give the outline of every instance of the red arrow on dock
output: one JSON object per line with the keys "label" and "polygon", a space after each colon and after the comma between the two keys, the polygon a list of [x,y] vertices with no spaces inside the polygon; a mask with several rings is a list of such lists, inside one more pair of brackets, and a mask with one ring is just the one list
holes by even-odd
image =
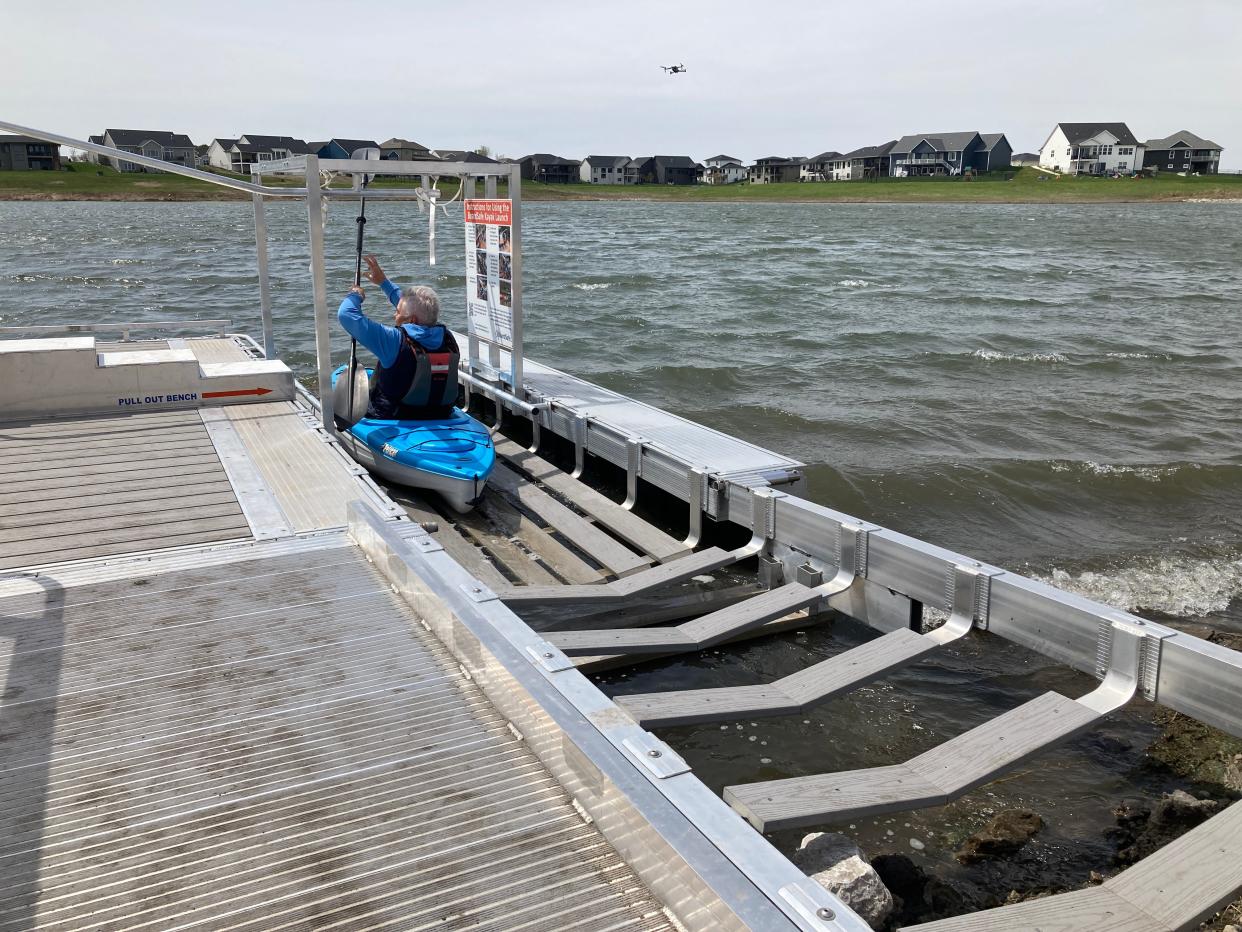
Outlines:
{"label": "red arrow on dock", "polygon": [[201,397],[204,399],[214,398],[244,396],[259,396],[271,393],[273,390],[261,388],[213,392],[203,392]]}

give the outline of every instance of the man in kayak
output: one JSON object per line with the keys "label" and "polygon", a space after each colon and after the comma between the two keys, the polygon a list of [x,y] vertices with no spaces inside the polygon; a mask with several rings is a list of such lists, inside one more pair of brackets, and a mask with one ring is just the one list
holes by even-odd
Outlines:
{"label": "man in kayak", "polygon": [[338,319],[343,328],[363,346],[376,356],[377,365],[370,381],[370,400],[366,417],[380,420],[416,420],[443,419],[451,416],[458,394],[458,364],[460,352],[452,333],[438,321],[439,301],[436,292],[428,286],[413,286],[402,290],[389,281],[374,255],[368,255],[366,278],[381,287],[395,309],[393,326],[371,320],[361,312],[365,293],[361,287],[353,287],[340,305]]}

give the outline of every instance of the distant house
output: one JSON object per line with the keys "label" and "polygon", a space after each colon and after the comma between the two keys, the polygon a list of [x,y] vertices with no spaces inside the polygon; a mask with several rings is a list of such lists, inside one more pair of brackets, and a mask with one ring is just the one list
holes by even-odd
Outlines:
{"label": "distant house", "polygon": [[829,167],[833,161],[841,159],[841,153],[834,151],[826,151],[803,161],[800,167],[799,180],[805,182],[817,182],[831,180],[831,171]]}
{"label": "distant house", "polygon": [[889,159],[889,173],[896,177],[928,175],[959,175],[966,171],[980,172],[1010,167],[1011,148],[1004,134],[981,134],[975,130],[962,132],[915,134],[901,137],[893,147]]}
{"label": "distant house", "polygon": [[[98,139],[106,146],[193,168],[196,163],[195,145],[187,135],[166,131],[131,130],[125,129],[106,129]],[[122,172],[157,172],[157,169],[147,167],[115,157],[102,157],[101,161]]]}
{"label": "distant house", "polygon": [[649,183],[668,185],[692,185],[696,183],[698,175],[698,165],[691,157],[683,156],[654,155],[645,170]]}
{"label": "distant house", "polygon": [[981,171],[993,171],[1006,170],[1012,168],[1012,147],[1003,133],[990,134],[983,132],[980,136],[984,143],[984,164]]}
{"label": "distant house", "polygon": [[471,150],[431,149],[431,154],[434,158],[442,161],[484,164],[501,164],[508,163],[512,160],[496,159]]}
{"label": "distant house", "polygon": [[208,148],[208,164],[216,168],[246,174],[250,173],[252,166],[257,163],[280,160],[297,155],[307,155],[313,152],[305,141],[294,137],[250,134],[237,138],[216,138]]}
{"label": "distant house", "polygon": [[1143,148],[1125,123],[1058,123],[1040,150],[1040,167],[1066,174],[1104,174],[1113,172],[1132,173],[1143,166]]}
{"label": "distant house", "polygon": [[1030,167],[1039,165],[1039,153],[1016,153],[1011,156],[1011,166],[1016,167]]}
{"label": "distant house", "polygon": [[535,153],[519,159],[522,179],[548,183],[577,183],[580,179],[580,162],[546,153]]}
{"label": "distant house", "polygon": [[735,183],[746,180],[747,174],[747,169],[740,159],[722,154],[704,160],[700,179],[702,183],[714,185]]}
{"label": "distant house", "polygon": [[1222,146],[1184,130],[1167,137],[1147,140],[1144,144],[1143,167],[1165,171],[1188,172],[1203,174],[1218,174]]}
{"label": "distant house", "polygon": [[628,183],[634,183],[632,176],[628,176],[625,170],[631,160],[629,156],[610,156],[592,155],[581,161],[579,174],[580,180],[585,183],[622,185]]}
{"label": "distant house", "polygon": [[754,184],[789,182],[795,182],[799,179],[803,157],[782,157],[773,156],[759,159],[750,167],[748,175],[750,182]]}
{"label": "distant house", "polygon": [[380,149],[379,144],[372,140],[358,139],[332,138],[311,152],[324,159],[351,159],[354,153],[361,149]]}
{"label": "distant house", "polygon": [[17,135],[0,135],[0,170],[57,170],[61,168],[60,152],[57,145],[27,136]]}
{"label": "distant house", "polygon": [[380,144],[381,159],[395,161],[431,161],[435,159],[429,148],[414,141],[394,137]]}
{"label": "distant house", "polygon": [[890,170],[889,157],[896,144],[895,139],[882,144],[862,147],[843,154],[826,162],[825,172],[832,181],[846,181],[870,179],[889,176]]}
{"label": "distant house", "polygon": [[204,144],[199,144],[195,146],[195,162],[197,167],[204,167],[209,165],[209,146]]}

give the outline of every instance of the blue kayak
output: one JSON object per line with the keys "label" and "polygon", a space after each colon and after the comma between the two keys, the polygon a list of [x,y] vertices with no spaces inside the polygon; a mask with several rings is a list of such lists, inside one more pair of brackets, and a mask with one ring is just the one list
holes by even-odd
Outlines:
{"label": "blue kayak", "polygon": [[[495,464],[495,452],[489,428],[455,407],[452,416],[442,420],[382,420],[363,418],[342,435],[343,442],[353,458],[371,471],[400,484],[436,491],[458,512],[469,512],[481,495]],[[333,386],[346,368],[341,365],[333,374]]]}

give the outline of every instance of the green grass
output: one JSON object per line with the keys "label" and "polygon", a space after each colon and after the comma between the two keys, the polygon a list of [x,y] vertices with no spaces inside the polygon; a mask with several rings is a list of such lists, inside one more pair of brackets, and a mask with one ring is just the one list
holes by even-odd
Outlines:
{"label": "green grass", "polygon": [[[1008,181],[1002,172],[968,181],[958,178],[883,179],[874,181],[711,186],[672,186],[644,185],[629,187],[580,184],[558,185],[523,182],[523,198],[542,201],[602,200],[806,202],[974,202],[1069,203],[1232,198],[1242,198],[1242,175],[1186,177],[1161,172],[1156,178],[1122,179],[1047,176],[1032,168],[1016,169]],[[0,200],[216,200],[245,199],[249,195],[197,180],[166,174],[125,173],[84,163],[72,163],[72,170],[53,172],[0,172]],[[411,186],[409,179],[375,179],[375,188]],[[439,184],[444,199],[454,196],[458,182],[447,178]],[[301,180],[291,177],[272,178],[264,181],[275,186],[298,186]],[[226,171],[218,174],[240,178]]]}
{"label": "green grass", "polygon": [[1011,180],[1006,180],[1005,173],[984,174],[971,181],[960,178],[918,178],[865,181],[753,185],[744,183],[718,186],[641,186],[551,185],[529,182],[523,183],[523,196],[533,200],[633,199],[695,202],[702,201],[846,202],[1026,202],[1033,203],[1180,200],[1188,198],[1242,198],[1242,175],[1221,175],[1182,178],[1165,172],[1154,178],[1123,179],[1048,176],[1032,168],[1014,169]]}

